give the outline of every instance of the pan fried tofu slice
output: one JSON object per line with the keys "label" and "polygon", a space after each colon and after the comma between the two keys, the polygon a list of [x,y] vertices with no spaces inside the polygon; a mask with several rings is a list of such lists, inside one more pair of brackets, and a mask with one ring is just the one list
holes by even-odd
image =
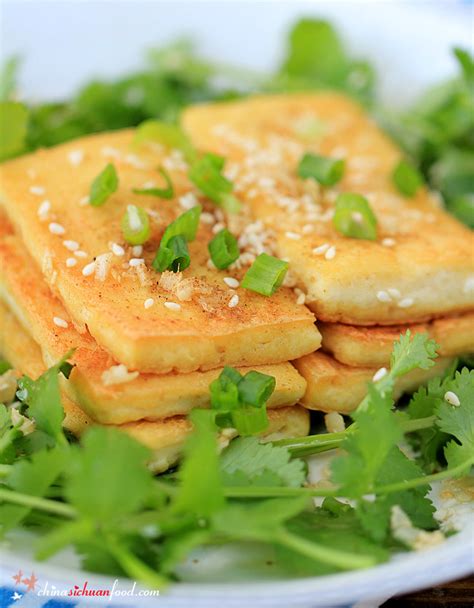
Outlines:
{"label": "pan fried tofu slice", "polygon": [[[470,231],[442,209],[437,198],[422,188],[411,198],[403,197],[392,184],[392,172],[402,157],[401,151],[390,141],[356,103],[341,95],[332,93],[259,96],[240,101],[208,104],[187,108],[183,117],[184,128],[199,148],[223,155],[228,159],[227,171],[236,184],[237,193],[247,204],[254,216],[275,233],[277,254],[289,261],[299,287],[307,293],[306,302],[320,320],[358,325],[411,323],[449,314],[464,312],[474,308],[474,235]],[[340,192],[358,193],[366,197],[377,219],[377,239],[373,241],[345,237],[334,228],[333,219],[336,198]],[[313,179],[301,179],[296,171],[305,152],[345,160],[345,172],[341,182],[331,187],[322,187]]]}
{"label": "pan fried tofu slice", "polygon": [[474,352],[474,312],[461,315],[443,317],[423,324],[416,324],[405,326],[390,326],[364,327],[347,325],[335,323],[319,323],[318,326],[323,338],[323,349],[331,354],[339,361],[347,365],[363,367],[381,367],[389,364],[394,342],[408,329],[413,333],[427,333],[438,345],[437,353],[443,357],[452,357]]}
{"label": "pan fried tofu slice", "polygon": [[[18,236],[11,234],[0,238],[0,265],[4,270],[0,278],[0,297],[21,322],[27,332],[41,348],[45,366],[52,365],[71,349],[76,349],[71,360],[75,365],[68,380],[63,379],[64,391],[93,419],[106,424],[117,424],[143,419],[159,419],[186,414],[194,407],[209,407],[209,385],[222,372],[221,368],[184,374],[157,374],[130,372],[111,358],[109,354],[99,346],[89,333],[79,333],[58,298],[54,296],[23,246]],[[304,394],[306,383],[289,362],[279,364],[258,366],[252,368],[276,378],[276,388],[268,403],[269,408],[294,405]],[[6,342],[14,330],[6,323],[4,332]],[[239,368],[242,373],[247,373],[251,368]]]}
{"label": "pan fried tofu slice", "polygon": [[[355,410],[367,393],[367,383],[371,381],[378,368],[358,367],[344,365],[326,353],[319,351],[293,362],[295,366],[307,382],[306,392],[301,402],[306,408],[326,412],[348,413]],[[442,374],[449,366],[453,362],[453,358],[441,357],[436,360],[435,365],[428,370],[417,369],[397,379],[394,392],[395,399],[399,398],[404,392],[411,392],[434,377]]]}
{"label": "pan fried tofu slice", "polygon": [[[125,131],[92,136],[4,163],[0,167],[0,202],[50,286],[58,294],[79,331],[87,328],[101,346],[107,349],[116,360],[133,370],[163,373],[212,369],[226,365],[249,366],[287,361],[318,348],[321,338],[314,324],[314,314],[297,303],[293,290],[281,289],[269,299],[240,287],[229,287],[224,278],[241,280],[247,268],[222,271],[210,267],[207,247],[216,230],[215,207],[201,198],[205,209],[195,241],[189,244],[191,264],[182,274],[157,273],[151,265],[165,228],[188,208],[198,203],[196,191],[187,180],[187,167],[180,153],[141,147],[139,155],[132,151],[133,132]],[[133,248],[125,243],[119,223],[130,204],[139,205],[147,211],[151,225],[151,238],[143,247]],[[100,208],[87,204],[87,196],[93,181],[110,161],[115,165],[119,180],[119,188]],[[173,182],[175,197],[171,200],[133,193],[132,189],[160,185],[159,165],[165,166]]]}
{"label": "pan fried tofu slice", "polygon": [[[184,442],[193,428],[185,416],[173,416],[159,421],[141,421],[111,426],[125,432],[148,447],[153,452],[148,466],[156,473],[162,472],[178,462]],[[18,322],[13,314],[0,304],[0,351],[20,373],[26,374],[33,378],[39,377],[46,369],[40,348]],[[309,431],[309,412],[301,407],[295,406],[268,410],[269,427],[260,435],[265,442],[279,439],[307,435]],[[89,427],[97,423],[87,416],[78,405],[63,393],[62,401],[65,412],[64,427],[76,435],[80,435]],[[230,430],[224,430],[219,439],[222,448],[236,435]]]}

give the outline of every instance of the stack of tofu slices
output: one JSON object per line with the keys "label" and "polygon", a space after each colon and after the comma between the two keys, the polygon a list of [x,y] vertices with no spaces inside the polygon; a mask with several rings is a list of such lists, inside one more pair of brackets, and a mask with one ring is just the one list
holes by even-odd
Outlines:
{"label": "stack of tofu slices", "polygon": [[[166,143],[137,137],[131,130],[95,135],[10,161],[0,166],[0,351],[19,372],[36,378],[73,348],[69,380],[61,376],[66,428],[78,435],[90,424],[117,426],[152,448],[151,469],[161,472],[176,462],[191,426],[186,417],[193,407],[210,407],[209,384],[229,365],[244,374],[253,369],[275,377],[277,387],[268,402],[269,424],[263,435],[264,441],[309,433],[308,409],[342,413],[353,411],[365,394],[367,382],[386,373],[394,340],[407,329],[429,333],[439,345],[439,357],[433,369],[408,374],[396,388],[400,394],[443,372],[457,355],[474,351],[474,278],[472,233],[441,209],[437,199],[422,188],[410,199],[397,193],[390,175],[402,155],[355,104],[334,94],[259,97],[237,102],[189,107],[181,123],[196,150],[224,156],[224,171],[242,205],[239,213],[226,213],[189,181],[186,154]],[[181,272],[155,270],[152,264],[167,226],[197,204],[202,208],[196,239],[189,243],[190,266]],[[366,196],[377,218],[377,239],[372,241],[345,237],[333,228],[335,199],[345,190]],[[269,297],[241,287],[242,278],[262,251],[290,262],[284,285]],[[297,166],[307,152],[346,160],[343,178],[333,187],[321,187],[315,180],[298,177]],[[225,270],[218,270],[209,259],[208,243],[225,226],[238,238],[240,258]],[[147,214],[151,235],[142,246],[127,243],[121,221],[132,205]],[[91,184],[110,162],[115,167],[119,185],[101,206],[90,205]],[[171,199],[133,191],[163,187],[163,176],[157,169],[164,168],[174,188]],[[221,433],[222,445],[236,434],[231,428]]]}

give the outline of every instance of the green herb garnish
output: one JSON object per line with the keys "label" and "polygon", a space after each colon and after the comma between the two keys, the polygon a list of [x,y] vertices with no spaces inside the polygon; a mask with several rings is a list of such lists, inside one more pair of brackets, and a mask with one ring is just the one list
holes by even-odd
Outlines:
{"label": "green herb garnish", "polygon": [[224,159],[214,154],[205,154],[203,157],[193,163],[189,172],[189,178],[203,193],[215,203],[231,213],[235,213],[239,211],[240,207],[240,201],[232,195],[233,187],[233,183],[222,175],[222,170],[224,166]]}
{"label": "green herb garnish", "polygon": [[324,186],[330,186],[334,185],[340,181],[343,175],[345,166],[344,160],[325,157],[309,153],[306,153],[302,158],[298,166],[298,175],[303,178],[311,178]]}
{"label": "green herb garnish", "polygon": [[154,187],[144,188],[134,188],[133,192],[137,194],[155,196],[159,198],[166,199],[172,199],[174,196],[174,190],[172,182],[170,177],[167,171],[163,168],[159,166],[158,171],[164,179],[166,183],[166,188],[158,188]]}
{"label": "green herb garnish", "polygon": [[148,215],[143,208],[133,205],[127,205],[127,208],[121,220],[121,227],[124,238],[130,245],[143,245],[150,237],[151,233]]}
{"label": "green herb garnish", "polygon": [[193,241],[196,237],[201,212],[201,208],[198,204],[182,214],[167,227],[161,240],[160,245],[152,264],[153,268],[160,272],[170,269],[177,273],[179,267],[182,269],[188,267],[190,262],[189,252],[186,243]]}
{"label": "green herb garnish", "polygon": [[335,212],[333,222],[335,229],[346,237],[369,240],[375,240],[377,237],[377,220],[366,198],[361,195],[353,193],[342,193],[337,197]]}
{"label": "green herb garnish", "polygon": [[268,254],[262,253],[256,259],[247,271],[240,286],[266,296],[270,296],[274,294],[277,289],[281,286],[288,270],[288,263]]}
{"label": "green herb garnish", "polygon": [[218,269],[225,269],[238,259],[240,253],[237,240],[228,230],[224,228],[215,235],[208,245],[208,249],[213,263]]}
{"label": "green herb garnish", "polygon": [[407,197],[413,197],[423,184],[423,179],[418,170],[405,160],[401,160],[394,169],[392,176],[393,182],[400,193]]}
{"label": "green herb garnish", "polygon": [[94,207],[102,206],[113,193],[117,191],[119,182],[115,167],[112,163],[108,163],[101,173],[95,178],[91,185],[89,197],[89,204]]}

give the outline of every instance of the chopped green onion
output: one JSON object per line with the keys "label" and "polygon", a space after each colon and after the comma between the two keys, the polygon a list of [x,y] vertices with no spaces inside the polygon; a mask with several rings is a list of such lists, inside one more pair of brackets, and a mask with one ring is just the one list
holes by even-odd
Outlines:
{"label": "chopped green onion", "polygon": [[160,246],[154,261],[153,262],[153,267],[160,272],[169,269],[174,272],[178,272],[187,268],[190,264],[190,257],[186,239],[181,235],[171,237],[166,246]]}
{"label": "chopped green onion", "polygon": [[178,264],[173,261],[181,257],[185,266],[181,265],[180,270],[189,266],[190,260],[187,246],[185,251],[181,241],[175,241],[170,245],[172,238],[180,236],[186,242],[193,241],[196,237],[201,211],[201,207],[198,205],[181,214],[178,218],[168,225],[161,240],[160,245],[152,264],[153,268],[160,272],[170,269],[176,272]]}
{"label": "chopped green onion", "polygon": [[284,279],[288,269],[288,263],[262,252],[256,259],[252,265],[248,270],[241,284],[243,287],[266,296],[272,295],[281,285]]}
{"label": "chopped green onion", "polygon": [[91,185],[89,199],[89,204],[95,207],[102,206],[112,193],[116,192],[118,185],[118,178],[114,164],[108,163],[104,169],[94,180]]}
{"label": "chopped green onion", "polygon": [[298,175],[303,178],[312,178],[324,186],[331,186],[340,181],[343,175],[345,167],[345,161],[341,159],[335,159],[317,155],[310,153],[306,153],[302,158],[298,167]]}
{"label": "chopped green onion", "polygon": [[377,220],[366,198],[361,195],[353,193],[341,193],[336,200],[336,207],[333,222],[335,229],[346,237],[369,240],[375,240],[377,236]]}
{"label": "chopped green onion", "polygon": [[197,156],[195,148],[187,136],[179,126],[172,124],[152,119],[145,121],[138,126],[135,132],[134,141],[135,144],[141,144],[147,142],[159,143],[167,148],[180,150],[183,154],[187,162],[192,162]]}
{"label": "chopped green onion", "polygon": [[225,163],[225,159],[217,155],[208,153],[198,160],[193,163],[188,174],[190,179],[207,197],[230,213],[235,213],[239,211],[240,207],[240,201],[232,195],[233,188],[233,184],[221,173]]}
{"label": "chopped green onion", "polygon": [[238,383],[242,380],[242,376],[238,371],[233,368],[226,366],[217,379],[210,384],[211,407],[218,410],[232,410],[238,407],[239,403]]}
{"label": "chopped green onion", "polygon": [[268,427],[269,423],[266,407],[264,406],[259,408],[249,407],[242,407],[236,410],[231,413],[232,425],[238,432],[242,436],[248,436],[257,434],[264,431]]}
{"label": "chopped green onion", "polygon": [[268,426],[268,418],[266,408],[266,404],[275,388],[275,378],[255,371],[248,372],[244,377],[236,369],[226,366],[217,379],[210,384],[211,408],[217,411],[216,422],[220,427],[233,427],[242,435],[252,435],[265,430]]}
{"label": "chopped green onion", "polygon": [[148,216],[145,210],[140,207],[133,205],[128,205],[126,211],[121,220],[121,227],[125,240],[132,245],[141,245],[149,239],[151,234],[149,220]]}
{"label": "chopped green onion", "polygon": [[274,377],[255,371],[250,371],[243,377],[238,386],[240,399],[245,405],[249,405],[255,407],[260,407],[267,402],[269,398],[275,389],[276,382]]}
{"label": "chopped green onion", "polygon": [[155,187],[138,189],[134,187],[133,192],[137,194],[156,196],[163,199],[172,199],[174,196],[174,190],[173,185],[171,179],[169,175],[164,168],[160,167],[159,166],[158,171],[162,176],[166,183],[166,188],[157,188]]}
{"label": "chopped green onion", "polygon": [[219,269],[227,269],[231,264],[237,260],[240,254],[237,241],[235,237],[228,230],[224,228],[215,235],[208,245],[208,249],[213,263]]}
{"label": "chopped green onion", "polygon": [[401,160],[395,168],[392,174],[393,183],[401,194],[407,197],[411,197],[415,195],[424,182],[422,175],[418,170],[405,160]]}

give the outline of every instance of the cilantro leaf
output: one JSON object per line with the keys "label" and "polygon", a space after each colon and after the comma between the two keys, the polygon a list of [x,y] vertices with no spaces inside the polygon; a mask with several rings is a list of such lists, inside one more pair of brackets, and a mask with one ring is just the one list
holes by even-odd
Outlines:
{"label": "cilantro leaf", "polygon": [[68,477],[65,483],[65,495],[83,516],[98,522],[106,523],[117,519],[138,509],[145,501],[151,491],[152,478],[150,473],[144,465],[149,453],[148,449],[121,431],[111,428],[93,427],[82,437],[81,448],[73,449]]}
{"label": "cilantro leaf", "polygon": [[347,496],[359,496],[363,494],[372,492],[378,473],[389,453],[401,438],[402,433],[397,419],[391,411],[392,401],[388,395],[381,395],[373,384],[369,384],[367,407],[354,413],[353,417],[356,422],[353,432],[349,434],[341,447],[346,453],[334,459],[331,464],[332,480],[341,487],[341,491]]}
{"label": "cilantro leaf", "polygon": [[236,438],[223,452],[220,461],[224,484],[228,486],[243,485],[269,485],[297,487],[302,485],[306,477],[305,464],[301,459],[291,459],[291,454],[286,448],[260,443],[258,439],[253,437]]}
{"label": "cilantro leaf", "polygon": [[[63,448],[54,448],[50,450],[42,450],[32,455],[30,459],[25,458],[17,461],[12,467],[5,481],[6,485],[13,491],[34,496],[43,496],[65,468],[67,461],[66,455]],[[0,519],[3,531],[11,529],[27,516],[31,509],[30,507],[4,503],[0,507]]]}
{"label": "cilantro leaf", "polygon": [[179,473],[181,484],[171,507],[172,511],[179,513],[190,512],[202,517],[208,516],[223,507],[225,502],[220,474],[219,461],[216,433],[216,426],[214,421],[215,413],[211,411],[194,409],[189,416],[195,430],[188,439],[184,448],[184,459]]}
{"label": "cilantro leaf", "polygon": [[449,387],[449,392],[453,393],[459,401],[460,405],[452,405],[445,400],[439,403],[436,408],[437,422],[438,427],[445,433],[454,436],[457,441],[450,441],[445,448],[445,455],[449,468],[465,465],[460,474],[466,474],[474,464],[474,371],[464,368],[461,372],[457,372],[453,380],[444,386]]}
{"label": "cilantro leaf", "polygon": [[66,359],[70,357],[72,353],[68,353],[64,358],[41,375],[37,380],[33,380],[27,376],[23,376],[18,383],[19,389],[17,393],[17,397],[29,406],[29,415],[35,420],[37,429],[38,429],[59,443],[65,444],[65,439],[62,427],[62,423],[64,419],[64,412],[61,399],[58,374],[64,372],[67,376],[71,368]]}
{"label": "cilantro leaf", "polygon": [[412,336],[411,331],[407,329],[406,333],[401,335],[399,340],[394,343],[393,351],[391,357],[390,370],[393,377],[398,377],[406,374],[416,368],[420,368],[426,370],[434,365],[434,360],[437,356],[436,352],[437,346],[435,341],[431,339],[425,334],[417,333]]}
{"label": "cilantro leaf", "polygon": [[16,453],[16,449],[15,444],[23,435],[22,431],[18,428],[21,424],[21,422],[15,425],[12,420],[11,415],[11,410],[8,410],[5,405],[0,404],[0,463],[10,463],[14,461]]}

